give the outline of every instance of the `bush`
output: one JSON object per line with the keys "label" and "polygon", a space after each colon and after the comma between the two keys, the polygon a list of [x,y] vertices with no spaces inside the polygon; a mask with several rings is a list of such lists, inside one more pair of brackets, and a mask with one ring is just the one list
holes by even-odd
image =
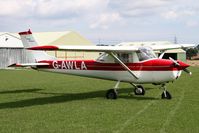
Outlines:
{"label": "bush", "polygon": [[195,57],[198,53],[198,47],[194,48],[191,48],[186,50],[186,54],[188,60],[189,58],[191,60],[194,55]]}

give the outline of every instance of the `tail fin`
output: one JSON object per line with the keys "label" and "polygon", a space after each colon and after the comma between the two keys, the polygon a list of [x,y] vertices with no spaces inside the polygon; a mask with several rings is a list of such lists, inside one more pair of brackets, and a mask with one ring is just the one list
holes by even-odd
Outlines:
{"label": "tail fin", "polygon": [[[29,54],[28,55],[29,57],[27,58],[30,58],[31,62],[37,62],[43,60],[55,60],[56,58],[47,54],[46,52],[42,51],[28,51]],[[22,42],[24,46],[24,48],[35,47],[33,46],[38,46],[38,45],[33,36],[32,37],[32,33],[29,29],[29,31],[21,32],[19,34],[21,38]]]}

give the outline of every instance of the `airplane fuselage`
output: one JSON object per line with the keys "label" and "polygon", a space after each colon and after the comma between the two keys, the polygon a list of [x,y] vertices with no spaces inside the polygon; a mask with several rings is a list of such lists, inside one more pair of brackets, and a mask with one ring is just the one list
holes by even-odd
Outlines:
{"label": "airplane fuselage", "polygon": [[180,76],[181,72],[184,68],[186,64],[183,64],[183,62],[178,62],[181,63],[181,67],[179,67],[175,66],[171,60],[161,59],[151,59],[149,60],[143,61],[136,63],[126,63],[130,70],[134,72],[138,79],[134,77],[128,72],[118,63],[106,63],[98,62],[94,60],[59,60],[43,61],[39,61],[43,63],[47,63],[51,64],[48,66],[44,66],[38,67],[38,70],[45,71],[67,74],[82,76],[96,78],[112,80],[119,81],[134,83],[162,83],[175,80],[176,78]]}

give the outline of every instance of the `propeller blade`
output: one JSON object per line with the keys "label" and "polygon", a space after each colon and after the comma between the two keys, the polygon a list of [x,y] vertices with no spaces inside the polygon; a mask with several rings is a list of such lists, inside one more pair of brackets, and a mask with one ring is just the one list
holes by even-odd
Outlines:
{"label": "propeller blade", "polygon": [[161,55],[157,58],[162,59],[165,53],[164,51],[162,54],[161,52]]}
{"label": "propeller blade", "polygon": [[180,65],[177,61],[170,57],[169,58],[176,66],[180,66]]}
{"label": "propeller blade", "polygon": [[190,75],[192,75],[192,71],[191,73],[188,69],[184,68],[186,69],[182,70]]}

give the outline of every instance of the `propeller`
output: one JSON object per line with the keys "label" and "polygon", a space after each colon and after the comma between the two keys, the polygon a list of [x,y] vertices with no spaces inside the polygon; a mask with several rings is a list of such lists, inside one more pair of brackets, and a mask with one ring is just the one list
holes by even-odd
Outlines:
{"label": "propeller", "polygon": [[170,57],[169,58],[176,66],[180,66],[180,65],[177,61]]}
{"label": "propeller", "polygon": [[[170,57],[169,58],[176,66],[180,66],[180,65],[177,61]],[[191,73],[187,68],[186,68],[182,70],[190,75],[192,75],[192,71]]]}
{"label": "propeller", "polygon": [[192,71],[191,73],[188,69],[184,68],[186,69],[182,70],[190,75],[192,75]]}

